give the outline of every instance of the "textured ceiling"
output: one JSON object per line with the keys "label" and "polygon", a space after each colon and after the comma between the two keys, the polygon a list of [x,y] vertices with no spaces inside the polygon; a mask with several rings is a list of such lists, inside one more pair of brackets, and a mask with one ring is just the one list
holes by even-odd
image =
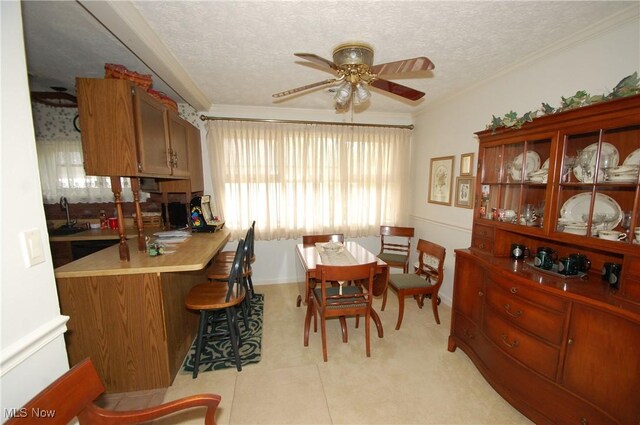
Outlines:
{"label": "textured ceiling", "polygon": [[[430,102],[456,93],[567,39],[603,20],[640,4],[636,2],[610,1],[479,2],[437,1],[339,1],[135,1],[131,3],[208,100],[215,105],[259,106],[332,110],[332,98],[326,87],[279,100],[272,98],[273,93],[327,79],[332,74],[311,63],[295,57],[294,52],[313,53],[331,60],[333,46],[346,41],[365,41],[375,48],[374,64],[422,56],[428,56],[436,65],[433,71],[405,76],[386,76],[391,80],[427,93],[422,101],[412,102],[375,89],[366,110],[378,112],[410,113]],[[23,2],[23,10],[29,72],[34,76],[32,85],[53,82],[73,88],[74,76],[102,77],[104,62],[121,63],[134,70],[145,73],[149,69],[76,2]],[[153,87],[175,96],[174,92],[157,77]]]}

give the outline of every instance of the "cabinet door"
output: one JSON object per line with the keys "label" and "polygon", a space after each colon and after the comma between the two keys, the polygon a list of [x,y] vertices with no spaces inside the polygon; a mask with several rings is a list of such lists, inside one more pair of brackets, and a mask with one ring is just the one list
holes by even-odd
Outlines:
{"label": "cabinet door", "polygon": [[137,145],[139,154],[139,162],[138,167],[140,175],[151,175],[167,176],[171,175],[170,158],[170,151],[169,136],[166,130],[168,126],[166,120],[166,107],[146,93],[141,88],[136,87],[134,101],[135,109]]}
{"label": "cabinet door", "polygon": [[87,175],[100,176],[134,176],[138,174],[138,166],[135,125],[134,120],[134,105],[132,101],[132,88],[130,83],[126,80],[77,78],[76,85],[81,131],[84,166]]}
{"label": "cabinet door", "polygon": [[160,190],[163,192],[178,192],[183,193],[188,192],[192,193],[204,191],[203,174],[203,167],[201,149],[200,129],[187,123],[188,128],[188,132],[189,172],[189,179],[179,180],[165,180],[160,182]]}
{"label": "cabinet door", "polygon": [[454,308],[469,318],[477,324],[480,323],[484,294],[484,271],[472,260],[466,258],[459,254],[456,258],[456,263],[454,283],[454,293],[453,304]]}
{"label": "cabinet door", "polygon": [[567,389],[599,406],[603,407],[625,424],[640,424],[640,325],[624,318],[578,304],[574,304],[570,322],[568,343],[562,383]]}
{"label": "cabinet door", "polygon": [[178,114],[172,111],[167,112],[170,145],[171,149],[170,158],[170,162],[172,169],[172,175],[176,177],[184,177],[189,176],[189,170],[190,166],[189,161],[189,150],[188,131],[189,123],[181,119]]}

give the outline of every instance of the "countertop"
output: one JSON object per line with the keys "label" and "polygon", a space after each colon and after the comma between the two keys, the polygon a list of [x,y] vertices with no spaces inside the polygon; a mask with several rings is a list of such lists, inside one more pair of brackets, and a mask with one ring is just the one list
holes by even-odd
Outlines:
{"label": "countertop", "polygon": [[[96,229],[90,229],[70,235],[49,236],[49,242],[69,242],[95,240],[119,240],[119,234],[117,229],[108,229],[104,230]],[[137,237],[137,231],[135,227],[125,227],[125,235],[127,239],[131,239]],[[146,229],[145,227],[145,232],[154,231],[161,231],[162,229],[158,228]]]}
{"label": "countertop", "polygon": [[[195,233],[184,242],[175,245],[175,252],[151,257],[145,252],[138,252],[137,247],[137,238],[133,237],[127,240],[130,253],[130,261],[126,262],[119,259],[119,245],[115,245],[57,268],[54,271],[56,278],[66,278],[96,276],[106,276],[136,274],[190,271],[202,270],[218,251],[222,249],[230,238],[230,231],[224,228],[214,233]],[[84,234],[85,232],[63,237],[66,238],[73,237]],[[100,233],[105,231],[96,230]],[[88,234],[86,240],[90,239]],[[87,232],[95,232],[91,230]]]}

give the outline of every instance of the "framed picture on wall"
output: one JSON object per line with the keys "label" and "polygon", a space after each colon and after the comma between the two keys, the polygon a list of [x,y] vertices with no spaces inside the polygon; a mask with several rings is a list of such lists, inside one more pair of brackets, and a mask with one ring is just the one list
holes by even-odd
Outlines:
{"label": "framed picture on wall", "polygon": [[431,160],[429,185],[428,202],[438,204],[447,205],[451,205],[451,201],[453,180],[453,174],[454,156],[449,156],[445,157],[433,158]]}
{"label": "framed picture on wall", "polygon": [[460,176],[469,176],[473,175],[473,171],[474,153],[473,152],[469,153],[463,154],[462,153],[460,163]]}
{"label": "framed picture on wall", "polygon": [[474,194],[474,177],[461,176],[456,178],[455,202],[454,203],[456,207],[469,208],[473,208]]}

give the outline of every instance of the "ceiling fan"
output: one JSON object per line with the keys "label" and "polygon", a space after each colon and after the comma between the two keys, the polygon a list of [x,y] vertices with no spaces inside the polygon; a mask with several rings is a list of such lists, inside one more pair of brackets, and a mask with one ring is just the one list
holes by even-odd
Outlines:
{"label": "ceiling fan", "polygon": [[379,75],[387,75],[430,70],[434,69],[434,64],[426,57],[419,57],[381,64],[373,65],[374,52],[372,46],[359,42],[355,43],[351,42],[338,45],[333,52],[333,62],[311,53],[294,53],[299,57],[320,65],[337,74],[337,77],[273,94],[273,97],[278,98],[325,85],[339,83],[335,96],[336,109],[341,110],[347,109],[351,103],[358,104],[364,103],[370,99],[369,85],[413,101],[417,100],[423,97],[425,93],[397,83],[380,78]]}

